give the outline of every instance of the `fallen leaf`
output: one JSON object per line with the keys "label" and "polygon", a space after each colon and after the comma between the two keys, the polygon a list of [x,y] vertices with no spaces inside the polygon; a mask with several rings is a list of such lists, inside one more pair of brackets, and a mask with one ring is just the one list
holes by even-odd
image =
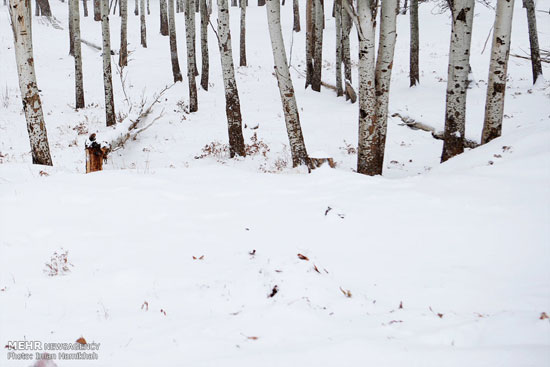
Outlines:
{"label": "fallen leaf", "polygon": [[549,319],[550,317],[545,313],[547,312],[542,312],[539,318],[541,320]]}
{"label": "fallen leaf", "polygon": [[86,340],[82,337],[79,338],[75,341],[80,344],[84,344],[83,345],[87,344]]}
{"label": "fallen leaf", "polygon": [[401,301],[399,305],[399,309],[403,309],[403,302]]}
{"label": "fallen leaf", "polygon": [[315,264],[314,263],[313,268],[316,272],[320,274],[320,272]]}
{"label": "fallen leaf", "polygon": [[277,294],[279,290],[277,285],[275,285],[272,290],[271,294],[267,297],[270,298],[274,297]]}
{"label": "fallen leaf", "polygon": [[247,339],[252,340],[257,340],[260,338],[256,336],[250,336],[248,337],[247,338]]}
{"label": "fallen leaf", "polygon": [[351,298],[352,296],[351,291],[349,290],[344,290],[344,289],[340,287],[341,292],[348,298]]}
{"label": "fallen leaf", "polygon": [[300,253],[297,254],[297,255],[299,259],[307,261],[309,261],[309,258],[306,256]]}
{"label": "fallen leaf", "polygon": [[250,254],[248,255],[254,256],[256,252],[256,250],[254,249],[248,253]]}

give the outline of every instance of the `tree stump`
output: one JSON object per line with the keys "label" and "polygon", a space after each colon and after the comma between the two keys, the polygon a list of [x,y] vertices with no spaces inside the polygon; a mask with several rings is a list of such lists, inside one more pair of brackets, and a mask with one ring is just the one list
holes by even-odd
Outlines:
{"label": "tree stump", "polygon": [[90,135],[85,145],[86,157],[86,173],[88,173],[102,170],[103,162],[106,158],[108,153],[108,147],[105,147],[96,141],[96,133]]}

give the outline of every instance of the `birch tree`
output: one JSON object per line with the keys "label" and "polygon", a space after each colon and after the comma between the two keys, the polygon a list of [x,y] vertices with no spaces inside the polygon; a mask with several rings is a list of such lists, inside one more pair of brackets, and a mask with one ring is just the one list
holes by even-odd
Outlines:
{"label": "birch tree", "polygon": [[371,149],[375,152],[376,162],[376,167],[372,170],[381,175],[383,172],[383,168],[387,127],[388,107],[389,102],[391,78],[394,58],[394,53],[397,35],[396,30],[396,20],[399,9],[399,0],[383,0],[381,3],[380,26],[380,34],[377,59],[375,74],[376,102],[376,120],[377,140],[374,141],[375,146]]}
{"label": "birch tree", "polygon": [[208,31],[209,17],[210,13],[207,6],[206,0],[199,0],[201,23],[201,60],[202,64],[201,79],[201,85],[204,90],[208,90],[209,78],[209,61],[208,38]]}
{"label": "birch tree", "polygon": [[93,0],[94,16],[94,20],[97,21],[101,21],[101,1],[103,0]]}
{"label": "birch tree", "polygon": [[452,3],[452,30],[450,44],[446,101],[445,126],[443,150],[441,160],[443,162],[464,151],[464,145],[467,89],[469,69],[470,50],[472,31],[475,0],[454,0]]}
{"label": "birch tree", "polygon": [[185,3],[184,13],[185,17],[187,60],[187,71],[189,90],[189,112],[196,112],[198,109],[198,102],[196,81],[195,51],[193,35],[194,33],[194,22],[190,19],[195,17],[194,9],[192,6],[192,1],[188,0]]}
{"label": "birch tree", "polygon": [[220,54],[224,85],[226,104],[226,112],[228,123],[228,128],[230,151],[230,156],[233,157],[236,155],[245,156],[245,146],[242,131],[242,118],[240,106],[240,101],[235,77],[231,41],[229,17],[229,12],[227,0],[217,0],[218,8],[218,41]]}
{"label": "birch tree", "polygon": [[482,134],[481,143],[484,144],[501,135],[506,85],[508,59],[509,57],[514,0],[498,0],[496,10],[489,72],[484,124]]}
{"label": "birch tree", "polygon": [[299,32],[301,31],[300,20],[299,4],[299,0],[293,0],[293,31],[298,33]]}
{"label": "birch tree", "polygon": [[240,8],[241,12],[240,13],[240,66],[247,66],[246,51],[246,4],[247,0],[240,0]]}
{"label": "birch tree", "polygon": [[537,30],[536,18],[535,9],[535,5],[533,0],[523,0],[523,4],[526,9],[529,33],[530,47],[531,60],[533,77],[533,84],[535,84],[538,78],[543,75],[541,62],[540,53]]}
{"label": "birch tree", "polygon": [[73,19],[73,8],[71,5],[71,1],[69,0],[67,4],[68,6],[68,18],[69,38],[69,54],[70,56],[74,56],[74,43],[73,24],[74,26]]}
{"label": "birch tree", "polygon": [[70,20],[72,24],[73,32],[74,57],[75,67],[75,106],[77,109],[85,107],[83,81],[82,60],[81,49],[80,26],[79,3],[80,0],[69,0],[69,5],[72,9],[72,16]]}
{"label": "birch tree", "polygon": [[314,43],[314,16],[313,16],[315,0],[306,0],[306,44],[305,48],[306,54],[306,76],[305,89],[311,84],[313,77],[313,65]]}
{"label": "birch tree", "polygon": [[342,54],[343,56],[342,47],[342,0],[334,0],[334,11],[336,34],[336,80],[337,96],[343,96],[342,75]]}
{"label": "birch tree", "polygon": [[32,19],[31,15],[30,1],[26,0],[9,0],[9,11],[14,39],[14,45],[18,75],[19,84],[23,107],[27,124],[27,129],[31,148],[33,164],[52,165],[52,161],[50,153],[45,122],[35,73],[32,43]]}
{"label": "birch tree", "polygon": [[[351,84],[352,79],[351,64],[350,39],[350,35],[352,26],[352,21],[348,12],[343,10],[342,15],[342,59],[344,66],[344,76],[347,81]],[[346,0],[342,0],[345,2]]]}
{"label": "birch tree", "polygon": [[183,80],[182,75],[180,69],[177,48],[177,43],[175,22],[174,5],[174,0],[167,0],[168,10],[169,39],[171,56],[171,60],[173,75],[174,83]]}
{"label": "birch tree", "polygon": [[139,15],[139,0],[134,0],[134,12],[135,16]]}
{"label": "birch tree", "polygon": [[314,8],[314,13],[313,25],[314,29],[313,62],[313,72],[311,84],[312,90],[320,92],[321,88],[322,66],[322,57],[323,39],[324,17],[324,8],[321,0],[313,0],[315,5]]}
{"label": "birch tree", "polygon": [[307,152],[300,123],[299,114],[292,81],[289,71],[282,33],[280,18],[280,7],[279,0],[267,0],[267,14],[268,24],[274,61],[275,74],[277,78],[285,119],[288,137],[292,155],[293,167],[305,165],[311,168],[311,164]]}
{"label": "birch tree", "polygon": [[410,5],[410,69],[409,73],[410,77],[410,87],[415,86],[419,81],[419,30],[418,7],[418,0],[411,0]]}
{"label": "birch tree", "polygon": [[49,0],[37,0],[37,3],[40,8],[40,12],[42,16],[52,16]]}
{"label": "birch tree", "polygon": [[188,2],[189,11],[190,29],[190,34],[192,42],[191,42],[193,61],[193,71],[195,76],[199,75],[197,66],[196,53],[196,22],[194,8],[195,10],[195,1],[199,0],[187,0]]}
{"label": "birch tree", "polygon": [[167,3],[167,0],[161,0],[159,1],[160,9],[160,31],[161,35],[166,36],[169,34],[168,27]]}
{"label": "birch tree", "polygon": [[109,13],[108,0],[101,0],[101,21],[103,45],[103,73],[105,101],[106,123],[107,126],[111,126],[116,124],[116,118],[115,113],[112,80],[111,53],[109,21]]}
{"label": "birch tree", "polygon": [[127,30],[128,8],[128,0],[120,0],[120,4],[121,28],[121,35],[120,39],[121,41],[120,45],[119,60],[119,65],[121,69],[127,66],[127,60],[128,56],[127,45],[128,45],[127,38]]}
{"label": "birch tree", "polygon": [[147,48],[146,26],[145,9],[145,0],[140,0],[140,26],[141,42],[141,46],[145,48]]}
{"label": "birch tree", "polygon": [[352,14],[355,21],[359,40],[359,122],[358,145],[357,172],[363,174],[374,175],[379,174],[378,162],[379,158],[377,145],[379,140],[379,129],[376,128],[377,108],[376,109],[377,101],[375,91],[375,22],[376,0],[368,0],[358,1],[356,11],[349,0],[345,0],[344,4],[347,12]]}
{"label": "birch tree", "polygon": [[82,0],[83,2],[83,13],[84,17],[88,17],[88,0]]}

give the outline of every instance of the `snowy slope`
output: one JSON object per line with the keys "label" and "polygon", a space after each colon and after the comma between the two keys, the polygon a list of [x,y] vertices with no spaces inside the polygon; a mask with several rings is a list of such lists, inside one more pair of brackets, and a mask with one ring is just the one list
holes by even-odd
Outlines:
{"label": "snowy slope", "polygon": [[[53,0],[51,9],[65,31],[35,18],[33,25],[38,83],[42,93],[54,168],[31,166],[28,141],[20,105],[7,9],[0,6],[0,96],[6,105],[0,104],[0,343],[21,339],[71,343],[81,336],[101,344],[98,361],[55,361],[59,367],[77,365],[295,366],[302,365],[333,366],[547,366],[550,362],[550,321],[538,319],[543,311],[550,314],[550,87],[546,81],[532,88],[529,62],[511,57],[503,137],[440,165],[441,142],[427,133],[400,126],[401,119],[390,119],[384,177],[366,177],[353,173],[356,156],[348,153],[346,144],[356,145],[357,108],[325,89],[321,94],[303,89],[304,32],[294,35],[292,58],[294,80],[307,148],[312,155],[335,157],[338,169],[321,168],[308,175],[283,165],[290,160],[277,86],[274,77],[264,8],[248,8],[248,67],[237,70],[247,142],[255,134],[270,150],[242,160],[230,160],[224,156],[195,159],[207,143],[227,141],[224,98],[215,36],[210,33],[211,91],[199,91],[199,113],[182,115],[178,102],[187,100],[186,82],[173,86],[151,116],[163,116],[137,139],[111,155],[103,173],[84,175],[83,143],[89,132],[104,132],[100,52],[83,45],[87,109],[73,111],[73,63],[67,53],[66,4]],[[408,89],[408,16],[400,16],[390,109],[442,130],[450,22],[447,14],[438,14],[433,3],[421,4],[421,86]],[[131,58],[125,85],[133,107],[172,82],[167,39],[158,34],[158,4],[152,0],[148,25],[149,49],[139,47],[138,17],[129,16]],[[490,45],[480,54],[492,22],[492,11],[477,3],[471,64],[477,84],[469,91],[467,137],[480,140]],[[512,54],[528,49],[525,16],[518,1],[513,28]],[[334,24],[327,11],[324,80],[332,83]],[[69,274],[49,277],[43,272],[53,253],[68,250]],[[82,38],[100,45],[100,26],[89,17],[82,19]],[[549,14],[539,13],[540,45],[550,42]],[[184,23],[178,14],[179,60],[185,75]],[[117,110],[126,114],[130,105],[123,100],[120,79],[115,76]],[[283,6],[287,49],[291,47],[291,6]],[[238,54],[238,11],[231,9],[234,55]],[[8,360],[6,348],[0,355],[0,366],[29,366],[32,362]],[[112,16],[113,49],[118,49],[119,20]],[[538,9],[550,8],[548,0],[538,2]]]}

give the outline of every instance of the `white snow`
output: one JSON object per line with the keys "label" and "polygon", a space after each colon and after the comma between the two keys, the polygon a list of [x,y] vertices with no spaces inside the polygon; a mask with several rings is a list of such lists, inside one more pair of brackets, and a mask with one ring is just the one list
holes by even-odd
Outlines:
{"label": "white snow", "polygon": [[[312,156],[335,158],[338,168],[321,167],[310,174],[292,167],[271,52],[264,9],[252,2],[247,15],[248,67],[236,68],[247,144],[255,134],[263,145],[258,154],[242,159],[229,160],[222,146],[228,142],[219,55],[214,34],[210,31],[211,91],[199,90],[199,112],[183,114],[188,97],[186,80],[170,89],[143,125],[162,115],[151,127],[110,155],[103,172],[85,175],[84,144],[91,132],[108,141],[125,128],[126,122],[113,129],[104,127],[101,52],[83,45],[84,84],[87,109],[76,111],[70,107],[74,102],[74,65],[68,54],[67,3],[51,0],[52,10],[64,30],[56,29],[43,19],[33,18],[34,56],[55,167],[31,166],[28,139],[20,102],[7,7],[0,8],[0,252],[0,366],[30,366],[34,361],[7,360],[9,340],[73,343],[81,337],[100,344],[97,361],[56,360],[57,366],[362,366],[548,366],[550,362],[550,322],[540,316],[550,312],[550,83],[542,80],[533,88],[529,61],[510,57],[503,136],[439,165],[442,143],[429,133],[402,126],[400,118],[390,118],[384,177],[356,175],[357,108],[325,88],[321,94],[303,89],[304,32],[292,35],[291,1],[282,8],[287,55],[293,38],[292,73],[306,145]],[[398,17],[398,35],[389,113],[397,112],[443,131],[450,18],[431,3],[421,3],[421,85],[408,88],[408,15]],[[159,35],[158,3],[153,0],[147,22],[148,50],[139,46],[139,18],[129,11],[130,64],[125,72],[127,102],[118,75],[114,73],[116,111],[127,121],[134,118],[143,98],[148,99],[172,82],[168,39]],[[482,127],[490,46],[480,54],[493,21],[493,11],[477,3],[472,44],[472,67],[475,80],[468,93],[466,138],[479,141]],[[528,51],[528,36],[524,9],[516,2],[511,54]],[[327,8],[323,80],[332,83],[334,63],[334,22]],[[65,275],[48,276],[44,271],[53,253],[66,250],[72,267]],[[100,45],[101,25],[93,21],[92,2],[88,2],[91,17],[81,18],[83,39]],[[185,76],[184,14],[177,15],[180,66]],[[540,45],[550,42],[549,14],[538,12]],[[233,49],[238,55],[238,8],[231,8]],[[112,48],[118,50],[120,19],[111,16]],[[200,160],[205,144],[216,152]],[[549,0],[538,0],[537,9],[549,9]],[[357,50],[356,35],[352,33],[352,50]],[[547,80],[550,68],[543,64]],[[270,298],[274,285],[279,291]]]}

